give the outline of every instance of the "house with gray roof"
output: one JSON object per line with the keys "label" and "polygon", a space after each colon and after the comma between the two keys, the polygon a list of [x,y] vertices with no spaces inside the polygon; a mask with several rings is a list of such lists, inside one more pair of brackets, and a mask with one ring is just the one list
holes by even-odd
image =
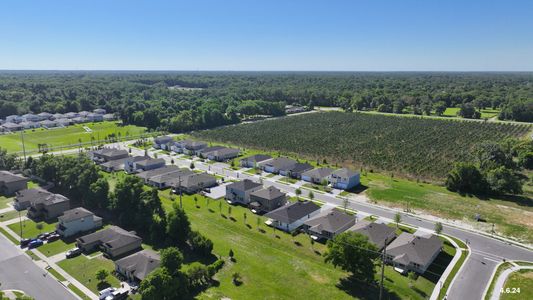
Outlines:
{"label": "house with gray roof", "polygon": [[12,122],[7,122],[3,124],[0,127],[3,130],[1,131],[10,132],[19,131],[23,129],[23,126],[19,124]]}
{"label": "house with gray roof", "polygon": [[287,158],[281,157],[277,157],[279,158],[274,158],[265,162],[266,163],[262,164],[262,169],[266,172],[271,173],[278,174],[283,170],[287,170],[297,164],[298,163],[294,160]]}
{"label": "house with gray roof", "polygon": [[360,173],[346,168],[342,168],[334,171],[327,177],[332,187],[337,189],[348,190],[353,188],[360,184]]}
{"label": "house with gray roof", "polygon": [[207,143],[200,141],[196,141],[186,140],[181,144],[183,150],[181,151],[185,154],[192,155],[198,155],[201,150],[207,147]]}
{"label": "house with gray roof", "polygon": [[355,216],[348,214],[337,209],[333,209],[331,210],[307,220],[303,224],[303,229],[314,239],[330,239],[343,232],[347,230],[354,225],[356,221]]}
{"label": "house with gray roof", "polygon": [[368,237],[369,241],[375,245],[379,250],[383,249],[385,245],[391,243],[396,237],[395,228],[385,225],[387,224],[373,222],[366,220],[362,220],[358,222],[348,230],[353,231],[364,235]]}
{"label": "house with gray roof", "polygon": [[260,167],[260,165],[259,164],[268,160],[272,159],[271,155],[257,154],[255,155],[244,158],[240,160],[240,164],[242,167],[246,167],[251,168]]}
{"label": "house with gray roof", "polygon": [[28,189],[24,189],[17,192],[15,198],[13,202],[13,207],[19,211],[24,210],[30,207],[32,201],[43,201],[47,197],[53,194],[39,187],[38,188]]}
{"label": "house with gray roof", "polygon": [[289,167],[280,169],[279,172],[280,175],[287,176],[298,179],[300,179],[303,172],[308,171],[313,169],[313,166],[307,163],[301,163],[297,162],[297,163]]}
{"label": "house with gray roof", "polygon": [[435,235],[431,234],[412,234],[404,232],[391,243],[387,247],[385,261],[397,268],[408,271],[412,271],[423,274],[439,254],[441,252],[443,245],[442,241]]}
{"label": "house with gray roof", "polygon": [[223,148],[205,153],[206,157],[210,160],[212,160],[220,162],[235,158],[239,156],[240,154],[240,150],[235,148],[231,148],[223,147]]}
{"label": "house with gray roof", "polygon": [[269,225],[285,231],[290,232],[298,228],[303,225],[305,221],[309,220],[320,212],[320,207],[313,202],[309,201],[298,201],[278,208],[264,215],[268,219],[265,223]]}
{"label": "house with gray roof", "polygon": [[141,249],[142,239],[133,231],[127,231],[117,226],[109,226],[108,228],[86,235],[76,239],[77,246],[85,252],[87,253],[100,249],[104,254],[104,256],[111,258],[115,258]]}
{"label": "house with gray roof", "polygon": [[160,136],[153,139],[153,147],[156,149],[170,150],[170,144],[167,148],[167,145],[174,142],[172,137],[168,136]]}
{"label": "house with gray roof", "polygon": [[145,249],[115,261],[115,271],[130,280],[138,283],[148,276],[147,275],[160,266],[160,256],[157,252],[150,250]]}
{"label": "house with gray roof", "polygon": [[67,117],[63,114],[59,113],[56,113],[52,115],[51,118],[55,120],[66,118]]}
{"label": "house with gray roof", "polygon": [[253,181],[248,179],[243,180],[226,185],[226,194],[225,198],[228,202],[233,203],[240,203],[246,205],[250,203],[250,194],[261,189],[262,189],[262,184]]}
{"label": "house with gray roof", "polygon": [[175,179],[168,183],[172,187],[174,192],[179,193],[180,190],[184,192],[189,194],[193,194],[197,192],[217,185],[216,178],[215,176],[205,173],[195,173],[181,178],[181,184],[179,180]]}
{"label": "house with gray roof", "polygon": [[23,127],[23,129],[28,129],[39,128],[41,126],[38,122],[34,122],[24,121],[18,124],[19,125]]}
{"label": "house with gray roof", "polygon": [[21,120],[27,122],[38,122],[42,120],[43,120],[40,116],[33,114],[25,114],[21,116]]}
{"label": "house with gray roof", "polygon": [[162,189],[169,187],[175,182],[180,180],[180,178],[184,178],[195,173],[189,169],[185,168],[182,168],[175,171],[150,177],[148,180],[148,184],[157,188]]}
{"label": "house with gray roof", "polygon": [[146,171],[143,171],[136,174],[135,175],[140,178],[146,183],[153,177],[170,173],[179,171],[181,169],[177,166],[173,165],[164,165],[162,167]]}
{"label": "house with gray roof", "polygon": [[59,118],[54,120],[56,121],[54,122],[57,122],[58,126],[64,126],[64,127],[68,126],[72,124],[72,121],[70,119],[66,118]]}
{"label": "house with gray roof", "polygon": [[71,209],[64,212],[63,215],[58,217],[58,223],[56,226],[56,230],[58,234],[65,238],[73,236],[83,232],[86,232],[98,229],[98,228],[102,227],[102,219],[90,211],[81,207]]}
{"label": "house with gray roof", "polygon": [[90,113],[86,116],[86,117],[89,122],[99,122],[103,121],[103,116],[102,114]]}
{"label": "house with gray roof", "polygon": [[112,121],[116,119],[114,118],[116,118],[114,114],[110,113],[111,114],[104,114],[103,117],[104,121]]}
{"label": "house with gray roof", "polygon": [[12,195],[21,190],[27,189],[27,184],[29,179],[21,175],[15,174],[11,172],[7,171],[0,171],[0,195]]}
{"label": "house with gray roof", "polygon": [[277,188],[273,186],[267,187],[250,193],[250,203],[249,205],[251,210],[256,213],[266,213],[285,205],[287,202],[287,198],[286,194],[282,192]]}
{"label": "house with gray roof", "polygon": [[65,117],[69,119],[73,119],[79,117],[79,114],[76,112],[68,112],[64,114],[64,118]]}
{"label": "house with gray roof", "polygon": [[42,112],[38,114],[38,116],[40,119],[41,120],[51,119],[54,116],[50,113],[46,112]]}
{"label": "house with gray roof", "polygon": [[106,110],[101,108],[96,108],[98,109],[94,109],[93,112],[93,113],[101,115],[105,115],[106,114]]}
{"label": "house with gray roof", "polygon": [[321,184],[325,181],[326,183],[328,180],[328,176],[330,176],[333,171],[333,169],[329,168],[318,168],[310,170],[309,170],[302,173],[301,178],[303,180],[308,182],[317,184]]}
{"label": "house with gray roof", "polygon": [[144,160],[134,161],[125,165],[125,171],[129,173],[140,173],[140,172],[152,170],[164,167],[165,165],[165,160],[161,158],[156,159],[154,158],[146,157]]}
{"label": "house with gray roof", "polygon": [[99,165],[101,169],[107,172],[112,172],[122,170],[126,169],[125,168],[126,164],[135,162],[140,161],[146,159],[144,156],[135,156],[133,157],[127,157],[106,162]]}
{"label": "house with gray roof", "polygon": [[62,195],[58,194],[51,194],[44,197],[36,198],[30,201],[30,205],[27,211],[27,216],[32,219],[40,219],[49,220],[60,216],[66,211],[70,209],[70,199]]}
{"label": "house with gray roof", "polygon": [[207,155],[212,152],[218,150],[223,149],[226,147],[217,145],[218,146],[214,146],[206,147],[202,149],[197,151],[197,155],[201,158],[207,158]]}
{"label": "house with gray roof", "polygon": [[49,120],[47,119],[40,122],[38,123],[44,128],[53,128],[58,126],[58,123],[55,121]]}
{"label": "house with gray roof", "polygon": [[98,163],[109,162],[109,161],[121,159],[129,157],[129,152],[126,150],[121,150],[114,148],[105,148],[97,150],[90,152],[89,153],[89,157],[90,156],[92,160]]}

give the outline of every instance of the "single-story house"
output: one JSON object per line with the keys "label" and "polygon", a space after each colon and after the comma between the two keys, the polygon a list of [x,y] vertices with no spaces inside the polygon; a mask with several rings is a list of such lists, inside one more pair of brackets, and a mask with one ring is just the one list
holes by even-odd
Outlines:
{"label": "single-story house", "polygon": [[6,171],[0,171],[0,195],[12,195],[21,190],[27,189],[27,184],[29,179],[23,176]]}
{"label": "single-story house", "polygon": [[90,211],[82,207],[78,207],[64,212],[63,215],[58,217],[58,223],[56,227],[56,231],[63,237],[69,237],[80,233],[89,231],[97,229],[102,227],[102,218],[95,215]]}
{"label": "single-story house", "polygon": [[439,254],[441,252],[443,244],[441,240],[435,235],[431,234],[421,234],[417,233],[413,234],[403,232],[391,243],[387,247],[385,261],[395,267],[405,270],[412,271],[423,274]]}
{"label": "single-story house", "polygon": [[303,223],[319,213],[321,208],[313,202],[309,201],[299,201],[280,207],[264,215],[266,217],[270,219],[266,223],[279,229],[285,231],[290,232],[298,228],[303,225]]}
{"label": "single-story house", "polygon": [[233,148],[229,148],[223,147],[225,148],[206,153],[209,160],[219,161],[219,162],[228,160],[239,156],[241,150]]}
{"label": "single-story house", "polygon": [[153,147],[157,149],[169,150],[171,149],[167,149],[166,145],[173,142],[173,138],[168,136],[162,136],[154,138],[153,145]]}
{"label": "single-story house", "polygon": [[240,164],[242,167],[246,167],[251,168],[260,167],[260,165],[259,164],[268,160],[272,159],[272,157],[268,155],[258,154],[257,154],[240,160]]}
{"label": "single-story house", "polygon": [[141,249],[142,239],[136,235],[135,231],[128,231],[116,226],[111,226],[104,229],[81,237],[76,239],[77,246],[85,252],[91,252],[96,250],[99,248],[107,257],[114,258]]}
{"label": "single-story house", "polygon": [[33,114],[25,114],[21,116],[21,121],[24,122],[38,122],[44,119],[42,119],[42,118],[37,115]]}
{"label": "single-story house", "polygon": [[58,126],[58,123],[55,121],[49,120],[47,119],[40,122],[41,127],[46,128],[53,128]]}
{"label": "single-story house", "polygon": [[145,277],[155,269],[159,267],[160,263],[160,255],[154,251],[145,249],[115,261],[115,271],[120,274],[127,278],[128,280],[138,282],[142,281]]}
{"label": "single-story house", "polygon": [[54,116],[50,113],[46,112],[42,112],[38,114],[39,118],[42,120],[50,119]]}
{"label": "single-story house", "polygon": [[245,204],[250,204],[250,194],[261,189],[262,189],[262,184],[253,181],[248,179],[245,179],[240,181],[232,183],[226,186],[226,192],[225,199],[230,202]]}
{"label": "single-story house", "polygon": [[175,191],[179,192],[180,188],[184,192],[189,194],[193,194],[201,190],[212,187],[217,185],[216,178],[215,176],[205,173],[195,173],[181,178],[181,183],[179,183],[179,180],[175,179],[168,183],[173,189]]}
{"label": "single-story house", "polygon": [[64,126],[64,127],[68,126],[72,124],[72,121],[70,119],[66,118],[58,118],[60,119],[55,119],[55,122],[57,122],[58,126]]}
{"label": "single-story house", "polygon": [[79,113],[78,111],[78,115],[81,117],[85,117],[86,118],[90,113],[91,112],[85,111],[80,111]]}
{"label": "single-story house", "polygon": [[59,113],[56,113],[52,115],[51,119],[52,119],[56,120],[65,118],[67,117],[63,114]]}
{"label": "single-story house", "polygon": [[292,177],[293,178],[300,179],[303,172],[308,171],[313,169],[313,166],[307,163],[297,163],[289,167],[280,169],[279,172],[280,175]]}
{"label": "single-story house", "polygon": [[65,117],[69,119],[73,119],[79,117],[79,114],[76,112],[67,112],[69,113],[65,113],[64,116]]}
{"label": "single-story house", "polygon": [[106,121],[111,121],[115,120],[115,115],[110,113],[111,114],[104,114],[103,116],[103,120]]}
{"label": "single-story house", "polygon": [[45,198],[53,194],[43,189],[38,187],[39,188],[28,189],[24,189],[17,192],[15,198],[13,202],[13,207],[19,211],[24,210],[30,207],[32,201],[44,201]]}
{"label": "single-story house", "polygon": [[97,150],[90,152],[89,153],[90,158],[91,157],[93,161],[98,162],[107,162],[111,161],[125,158],[129,157],[129,152],[126,150],[121,150],[114,148],[102,148],[104,149]]}
{"label": "single-story house", "polygon": [[181,169],[177,166],[173,165],[164,165],[162,167],[146,171],[143,171],[136,174],[136,176],[140,178],[146,183],[153,177],[161,175],[179,171]]}
{"label": "single-story house", "polygon": [[103,121],[103,116],[102,114],[90,113],[86,116],[86,117],[89,122],[99,122]]}
{"label": "single-story house", "polygon": [[19,125],[23,127],[23,129],[28,129],[39,128],[41,125],[37,122],[24,121],[18,124]]}
{"label": "single-story house", "polygon": [[296,161],[291,159],[282,157],[277,157],[279,158],[274,158],[265,162],[266,163],[262,164],[262,169],[266,172],[278,174],[282,170],[287,170],[292,167],[298,163]]}
{"label": "single-story house", "polygon": [[181,153],[183,153],[189,155],[198,155],[199,151],[207,147],[207,143],[201,141],[183,140],[178,142],[182,150]]}
{"label": "single-story house", "polygon": [[96,108],[98,109],[94,109],[93,112],[93,113],[101,115],[105,115],[106,114],[106,110],[101,108]]}
{"label": "single-story house", "polygon": [[73,123],[80,124],[80,123],[84,123],[88,122],[88,119],[85,117],[78,116],[80,117],[76,117],[71,119]]}
{"label": "single-story house", "polygon": [[1,127],[3,132],[4,131],[10,132],[19,131],[23,129],[23,126],[19,124],[11,122],[5,122]]}
{"label": "single-story house", "polygon": [[258,213],[266,213],[285,205],[287,202],[287,198],[286,194],[282,192],[274,186],[269,186],[269,187],[255,191],[250,194],[250,208]]}
{"label": "single-story house", "polygon": [[353,171],[346,168],[342,168],[334,171],[328,176],[328,180],[333,188],[348,190],[353,188],[360,184],[360,176],[359,172]]}
{"label": "single-story house", "polygon": [[378,223],[365,220],[361,220],[348,230],[358,233],[362,234],[368,237],[369,241],[375,245],[379,250],[383,249],[385,245],[391,243],[396,237],[395,229],[382,223]]}
{"label": "single-story house", "polygon": [[303,173],[302,174],[301,179],[308,182],[319,184],[323,183],[328,181],[328,176],[330,176],[333,171],[333,169],[329,168],[318,168],[310,170],[309,170]]}
{"label": "single-story house", "polygon": [[41,196],[30,201],[30,205],[27,211],[27,216],[32,219],[41,219],[47,220],[55,218],[60,216],[66,211],[70,209],[70,199],[62,195],[58,194],[51,194],[43,198]]}
{"label": "single-story house", "polygon": [[130,173],[146,171],[157,169],[165,166],[165,160],[161,158],[156,159],[148,157],[146,159],[138,161],[135,161],[130,164],[126,165],[125,168],[126,172],[130,172]]}
{"label": "single-story house", "polygon": [[136,156],[132,157],[129,157],[113,160],[100,164],[100,166],[104,171],[109,172],[124,170],[127,163],[132,163],[138,161],[143,160],[146,158],[143,156]]}
{"label": "single-story house", "polygon": [[196,155],[202,158],[207,158],[207,155],[212,152],[216,150],[224,149],[226,147],[222,146],[213,146],[209,147],[206,147],[202,149],[197,151]]}
{"label": "single-story house", "polygon": [[15,115],[9,115],[11,116],[7,116],[5,120],[6,120],[6,123],[19,123],[23,121],[21,116]]}
{"label": "single-story house", "polygon": [[169,187],[176,181],[180,181],[180,178],[184,178],[195,173],[189,169],[185,168],[183,168],[176,171],[164,174],[154,176],[148,179],[148,184],[156,187],[162,189]]}
{"label": "single-story house", "polygon": [[326,213],[319,215],[307,220],[303,223],[303,228],[312,238],[317,239],[330,239],[343,232],[347,230],[354,225],[356,221],[355,216],[348,214],[337,209],[332,209]]}

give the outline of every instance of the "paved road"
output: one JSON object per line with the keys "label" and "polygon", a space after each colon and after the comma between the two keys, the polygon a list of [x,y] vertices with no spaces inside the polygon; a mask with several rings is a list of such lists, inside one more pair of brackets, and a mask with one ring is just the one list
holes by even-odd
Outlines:
{"label": "paved road", "polygon": [[43,276],[44,270],[39,267],[17,247],[13,245],[10,241],[0,234],[0,283],[2,283],[2,289],[10,289],[21,290],[37,300],[60,300],[78,299],[73,295],[63,286],[51,276]]}

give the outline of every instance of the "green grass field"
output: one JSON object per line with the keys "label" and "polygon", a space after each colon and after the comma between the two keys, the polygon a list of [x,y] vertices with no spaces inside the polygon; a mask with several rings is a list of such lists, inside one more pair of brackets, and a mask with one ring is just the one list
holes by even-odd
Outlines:
{"label": "green grass field", "polygon": [[[505,293],[501,293],[500,300],[508,300],[533,299],[533,270],[521,270],[511,274],[505,283],[504,288]],[[512,292],[514,288],[515,293]]]}
{"label": "green grass field", "polygon": [[[4,222],[19,217],[19,211],[13,210],[3,213],[0,214],[0,222]],[[25,214],[24,210],[23,212],[20,212],[21,216],[24,216]]]}
{"label": "green grass field", "polygon": [[12,202],[13,201],[13,197],[10,197],[0,196],[0,209],[6,208],[8,207],[8,203]]}
{"label": "green grass field", "polygon": [[54,276],[57,280],[62,281],[66,281],[66,279],[59,273],[55,270],[56,269],[51,268],[47,270],[49,271],[48,272]]}
{"label": "green grass field", "polygon": [[74,285],[69,283],[67,287],[78,296],[82,299],[85,300],[90,300],[91,298],[86,295]]}
{"label": "green grass field", "polygon": [[69,243],[67,243],[62,240],[58,240],[50,243],[46,243],[38,248],[38,250],[46,256],[49,257],[60,253],[65,252],[75,247],[75,241],[73,241]]}
{"label": "green grass field", "polygon": [[[489,119],[498,115],[500,111],[501,110],[493,109],[482,109],[481,112],[481,118],[487,118]],[[448,117],[458,117],[457,113],[459,112],[460,108],[456,107],[448,107],[443,114],[443,116]]]}
{"label": "green grass field", "polygon": [[19,240],[7,232],[4,228],[0,228],[0,234],[4,235],[7,238],[13,243],[16,245],[18,245],[20,244]]}
{"label": "green grass field", "polygon": [[[42,233],[54,231],[56,227],[57,222],[52,223],[40,222],[43,226],[42,230],[37,229],[36,226],[37,223],[30,219],[22,220],[22,238],[33,238]],[[16,233],[20,235],[20,225],[18,222],[7,226]]]}
{"label": "green grass field", "polygon": [[75,278],[81,283],[91,290],[96,293],[110,285],[114,287],[119,287],[120,281],[115,277],[110,274],[106,280],[107,284],[100,284],[96,278],[96,272],[101,269],[105,269],[110,273],[114,270],[114,265],[112,261],[101,256],[91,259],[89,259],[83,255],[77,257],[63,260],[58,263],[58,266]]}
{"label": "green grass field", "polygon": [[[26,151],[38,151],[38,144],[46,144],[50,147],[54,147],[74,145],[72,148],[76,148],[80,138],[82,143],[90,143],[94,140],[95,144],[99,140],[103,143],[108,135],[112,134],[119,135],[123,138],[131,136],[136,136],[146,131],[145,128],[131,125],[121,126],[119,122],[101,122],[97,123],[92,123],[78,124],[67,127],[47,130],[42,128],[24,131],[24,138]],[[22,146],[21,137],[20,133],[14,133],[0,136],[0,146],[10,152],[22,152]],[[87,132],[83,127],[91,128],[92,132]]]}

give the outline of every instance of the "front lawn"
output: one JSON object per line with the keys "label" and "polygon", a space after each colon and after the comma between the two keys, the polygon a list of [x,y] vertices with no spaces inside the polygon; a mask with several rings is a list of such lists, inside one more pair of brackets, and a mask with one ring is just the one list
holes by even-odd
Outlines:
{"label": "front lawn", "polygon": [[104,269],[111,273],[114,269],[114,264],[112,261],[101,256],[89,260],[85,255],[81,255],[74,258],[62,260],[58,264],[63,270],[72,276],[92,291],[96,293],[101,290],[109,286],[118,287],[120,286],[120,282],[117,278],[110,274],[107,278],[106,282],[100,283],[96,278],[96,274],[100,269]]}
{"label": "front lawn", "polygon": [[65,252],[75,247],[75,241],[71,241],[70,243],[66,243],[66,242],[60,239],[49,243],[48,242],[38,248],[38,250],[46,256],[49,257],[60,253]]}
{"label": "front lawn", "polygon": [[[15,218],[18,218],[19,216],[19,211],[15,210],[13,210],[3,213],[0,214],[0,222],[4,222]],[[20,215],[23,216],[27,213],[24,211],[22,212],[20,212]]]}
{"label": "front lawn", "polygon": [[[22,238],[34,238],[41,233],[55,231],[57,222],[52,223],[38,222],[43,225],[42,230],[37,229],[36,226],[37,223],[30,219],[22,220]],[[21,230],[20,225],[18,222],[11,224],[7,226],[16,233],[20,235]]]}
{"label": "front lawn", "polygon": [[0,209],[6,208],[8,207],[8,203],[12,202],[13,201],[13,197],[0,196]]}
{"label": "front lawn", "polygon": [[4,235],[7,238],[13,243],[16,245],[19,245],[20,243],[19,239],[16,238],[10,234],[3,228],[0,227],[0,233]]}

